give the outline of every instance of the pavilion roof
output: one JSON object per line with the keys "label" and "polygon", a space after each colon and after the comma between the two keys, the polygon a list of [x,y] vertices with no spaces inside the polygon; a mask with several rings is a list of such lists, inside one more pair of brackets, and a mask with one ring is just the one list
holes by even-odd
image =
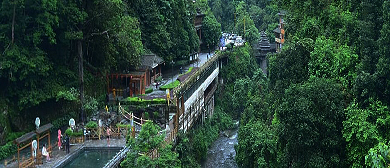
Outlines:
{"label": "pavilion roof", "polygon": [[158,66],[160,64],[164,62],[164,60],[160,57],[155,54],[151,53],[149,54],[147,54],[143,55],[142,60],[142,66],[145,67],[150,68],[154,68]]}
{"label": "pavilion roof", "polygon": [[35,131],[37,134],[41,134],[46,131],[53,127],[54,126],[50,123],[47,124],[40,127]]}
{"label": "pavilion roof", "polygon": [[30,132],[25,134],[15,140],[16,143],[19,144],[27,141],[32,139],[32,138],[37,134],[33,131]]}

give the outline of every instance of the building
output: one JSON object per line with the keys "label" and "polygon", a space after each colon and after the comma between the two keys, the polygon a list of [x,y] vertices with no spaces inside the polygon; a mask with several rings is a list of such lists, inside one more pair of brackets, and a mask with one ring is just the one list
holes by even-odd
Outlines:
{"label": "building", "polygon": [[145,89],[149,86],[154,83],[157,78],[162,75],[161,70],[162,64],[164,63],[163,59],[152,53],[146,54],[142,56],[141,66],[137,70],[125,73],[113,73],[107,76],[107,89],[110,99],[119,99],[129,97],[140,94],[145,94]]}
{"label": "building", "polygon": [[276,51],[276,52],[280,52],[283,46],[285,40],[283,39],[285,39],[284,20],[285,12],[282,11],[278,13],[279,17],[279,23],[277,28],[273,30],[275,34]]}
{"label": "building", "polygon": [[258,43],[254,45],[254,54],[256,58],[257,63],[259,64],[265,74],[267,74],[267,57],[266,57],[268,53],[274,53],[275,51],[275,45],[270,43],[265,32],[263,31],[260,33],[261,37]]}

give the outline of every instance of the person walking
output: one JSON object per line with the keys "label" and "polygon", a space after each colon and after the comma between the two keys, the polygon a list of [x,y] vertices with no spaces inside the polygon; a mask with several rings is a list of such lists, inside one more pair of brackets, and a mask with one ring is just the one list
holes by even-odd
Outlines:
{"label": "person walking", "polygon": [[106,131],[107,137],[107,146],[109,146],[110,139],[110,135],[111,131],[109,126]]}
{"label": "person walking", "polygon": [[61,150],[61,145],[62,147],[61,140],[61,135],[62,137],[61,131],[62,130],[58,129],[58,138],[57,136],[58,140],[57,145],[58,145],[58,149]]}
{"label": "person walking", "polygon": [[69,154],[70,152],[70,139],[68,135],[67,134],[65,138],[66,142],[66,153]]}

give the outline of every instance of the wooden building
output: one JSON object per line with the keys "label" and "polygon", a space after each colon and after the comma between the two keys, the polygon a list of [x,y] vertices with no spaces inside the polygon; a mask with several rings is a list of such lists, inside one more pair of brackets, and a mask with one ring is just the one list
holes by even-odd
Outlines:
{"label": "wooden building", "polygon": [[284,43],[285,39],[284,20],[285,13],[286,12],[282,11],[278,13],[279,17],[279,23],[277,28],[273,30],[275,34],[276,51],[276,52],[280,52]]}
{"label": "wooden building", "polygon": [[129,97],[140,94],[145,94],[145,89],[149,86],[154,83],[157,78],[162,75],[161,71],[161,67],[164,62],[163,59],[152,53],[146,54],[142,56],[141,66],[137,70],[126,73],[113,73],[107,76],[107,89],[110,99],[113,100]]}

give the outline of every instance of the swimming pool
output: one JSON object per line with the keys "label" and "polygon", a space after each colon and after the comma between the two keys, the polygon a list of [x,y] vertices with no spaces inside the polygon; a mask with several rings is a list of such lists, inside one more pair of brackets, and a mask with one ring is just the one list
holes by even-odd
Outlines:
{"label": "swimming pool", "polygon": [[58,167],[69,168],[100,168],[105,166],[110,160],[114,158],[114,156],[118,154],[122,148],[118,147],[103,148],[99,147],[93,148],[89,147],[85,147],[78,152],[74,154],[70,157]]}

